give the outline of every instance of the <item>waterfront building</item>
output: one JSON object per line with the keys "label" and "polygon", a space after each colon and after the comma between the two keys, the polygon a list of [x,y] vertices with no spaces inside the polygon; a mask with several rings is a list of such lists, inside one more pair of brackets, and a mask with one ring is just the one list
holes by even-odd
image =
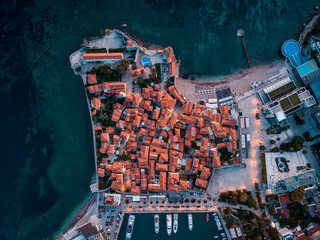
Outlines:
{"label": "waterfront building", "polygon": [[118,206],[120,205],[121,201],[121,194],[114,194],[108,193],[104,193],[103,200],[105,205]]}
{"label": "waterfront building", "polygon": [[121,52],[117,53],[83,53],[82,56],[82,60],[84,64],[88,62],[97,62],[95,61],[103,62],[118,61],[123,60],[123,53]]}
{"label": "waterfront building", "polygon": [[269,86],[259,91],[258,93],[263,103],[262,110],[266,118],[274,119],[279,122],[286,120],[287,116],[304,107],[307,108],[317,104],[314,98],[306,88],[297,88],[293,81],[288,77],[281,80],[276,83]]}

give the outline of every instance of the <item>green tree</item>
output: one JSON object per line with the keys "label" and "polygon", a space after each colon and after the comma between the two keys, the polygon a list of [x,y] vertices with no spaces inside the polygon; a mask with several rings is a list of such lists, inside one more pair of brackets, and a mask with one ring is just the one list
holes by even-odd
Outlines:
{"label": "green tree", "polygon": [[301,187],[297,189],[291,192],[290,191],[290,195],[291,199],[295,202],[299,202],[302,201],[305,195],[305,192],[303,187]]}
{"label": "green tree", "polygon": [[261,151],[265,150],[267,148],[263,145],[259,145],[261,146],[259,147]]}
{"label": "green tree", "polygon": [[280,240],[279,234],[277,230],[274,228],[270,227],[269,230],[269,235],[272,240]]}
{"label": "green tree", "polygon": [[252,198],[248,198],[247,202],[250,208],[251,207],[255,209],[258,209],[258,204],[256,200]]}
{"label": "green tree", "polygon": [[245,192],[241,194],[239,198],[240,202],[245,203],[247,201],[248,197],[247,193]]}

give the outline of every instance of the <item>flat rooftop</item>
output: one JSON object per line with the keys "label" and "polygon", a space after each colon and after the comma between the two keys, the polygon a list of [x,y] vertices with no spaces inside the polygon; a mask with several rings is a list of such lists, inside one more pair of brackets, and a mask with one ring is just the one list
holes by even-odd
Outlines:
{"label": "flat rooftop", "polygon": [[[265,153],[265,158],[267,174],[268,186],[270,190],[274,184],[280,180],[283,180],[291,177],[303,172],[302,170],[298,170],[297,167],[306,167],[306,166],[308,162],[304,155],[301,150],[300,152],[286,152],[282,154],[280,152],[272,153]],[[288,168],[290,170],[287,172],[283,171],[281,172],[278,167],[276,158],[280,159],[282,158],[286,159]]]}
{"label": "flat rooftop", "polygon": [[305,63],[304,63],[296,68],[301,78],[302,77],[303,77],[309,74],[318,69],[318,68],[314,60],[313,59],[309,61]]}

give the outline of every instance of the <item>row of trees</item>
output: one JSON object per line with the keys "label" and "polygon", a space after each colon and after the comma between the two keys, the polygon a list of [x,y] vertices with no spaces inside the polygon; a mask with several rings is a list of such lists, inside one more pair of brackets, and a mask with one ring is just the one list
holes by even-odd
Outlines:
{"label": "row of trees", "polygon": [[251,192],[249,192],[244,189],[242,191],[240,190],[235,191],[221,192],[219,196],[219,201],[222,202],[227,202],[233,205],[242,204],[246,205],[255,209],[258,209],[258,204],[256,200],[252,197]]}

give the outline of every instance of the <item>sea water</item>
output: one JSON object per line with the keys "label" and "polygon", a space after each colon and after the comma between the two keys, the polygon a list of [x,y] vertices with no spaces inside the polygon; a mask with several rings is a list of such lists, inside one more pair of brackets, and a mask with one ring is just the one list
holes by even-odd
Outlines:
{"label": "sea water", "polygon": [[[167,233],[166,214],[159,214],[160,219],[159,223],[160,229],[159,233],[155,233],[154,226],[154,214],[146,214],[140,213],[135,215],[135,219],[134,228],[132,236],[132,240],[138,240],[142,239],[151,240],[157,240],[180,239],[186,240],[203,239],[223,239],[221,234],[225,233],[224,230],[219,230],[212,214],[213,213],[209,213],[209,221],[207,222],[205,213],[193,213],[193,227],[192,231],[189,230],[188,223],[188,213],[182,213],[178,214],[178,229],[177,233],[173,233],[173,224],[172,227],[172,232],[170,236]],[[118,239],[121,240],[125,240],[126,230],[127,227],[129,214],[126,214],[124,217]],[[219,238],[214,238],[215,235]],[[173,213],[172,218],[173,220]]]}
{"label": "sea water", "polygon": [[[56,236],[89,195],[89,186],[94,170],[94,161],[91,125],[82,80],[73,74],[69,64],[69,55],[78,49],[85,38],[102,35],[105,28],[119,28],[124,22],[129,26],[125,31],[149,45],[173,46],[177,60],[182,60],[181,75],[212,76],[228,74],[246,68],[246,61],[240,39],[236,35],[237,29],[242,28],[245,32],[245,41],[250,59],[253,66],[265,64],[281,59],[280,46],[287,39],[296,38],[305,21],[311,18],[315,13],[314,7],[319,1],[261,0],[223,0],[219,1],[189,0],[136,0],[94,0],[90,1],[78,0],[33,0],[17,1],[3,0],[0,5],[1,19],[0,46],[1,112],[1,170],[0,239],[51,239]],[[199,234],[196,225],[193,232]],[[134,232],[139,235],[139,226]]]}

